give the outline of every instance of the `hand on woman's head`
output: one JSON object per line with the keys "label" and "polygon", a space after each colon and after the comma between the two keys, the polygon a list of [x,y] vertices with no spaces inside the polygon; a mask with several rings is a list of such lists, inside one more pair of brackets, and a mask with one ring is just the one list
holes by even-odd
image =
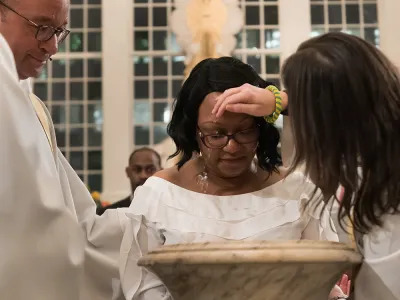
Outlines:
{"label": "hand on woman's head", "polygon": [[[218,98],[212,113],[218,117],[222,116],[225,111],[228,111],[236,113],[243,113],[260,117],[267,116],[273,113],[275,109],[276,102],[274,94],[269,90],[257,87],[246,83],[239,87],[225,90]],[[286,108],[287,104],[287,93],[281,92],[283,108]]]}

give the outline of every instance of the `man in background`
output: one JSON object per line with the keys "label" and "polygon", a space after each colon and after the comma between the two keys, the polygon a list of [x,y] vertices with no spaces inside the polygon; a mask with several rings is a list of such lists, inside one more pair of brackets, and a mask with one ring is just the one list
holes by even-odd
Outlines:
{"label": "man in background", "polygon": [[133,151],[129,158],[128,166],[125,169],[127,177],[129,178],[131,186],[131,194],[125,198],[106,207],[101,207],[97,208],[97,214],[101,215],[108,209],[112,209],[124,207],[129,207],[131,203],[132,198],[137,187],[143,185],[149,177],[161,169],[161,158],[158,152],[150,148],[145,147]]}

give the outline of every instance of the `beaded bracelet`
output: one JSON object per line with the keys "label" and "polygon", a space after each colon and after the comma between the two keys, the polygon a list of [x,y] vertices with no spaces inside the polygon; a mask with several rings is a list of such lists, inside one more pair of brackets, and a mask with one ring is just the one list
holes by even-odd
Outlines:
{"label": "beaded bracelet", "polygon": [[275,98],[275,110],[271,115],[267,116],[264,117],[265,121],[271,124],[274,124],[279,117],[282,111],[282,100],[280,91],[274,86],[272,85],[270,85],[265,88],[270,91],[274,94]]}

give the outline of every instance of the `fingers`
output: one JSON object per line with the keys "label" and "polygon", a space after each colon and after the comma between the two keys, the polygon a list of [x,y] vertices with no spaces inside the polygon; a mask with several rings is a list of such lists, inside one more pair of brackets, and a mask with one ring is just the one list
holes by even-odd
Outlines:
{"label": "fingers", "polygon": [[212,112],[214,114],[218,111],[220,107],[227,97],[231,96],[232,95],[240,92],[241,91],[241,87],[237,87],[239,88],[232,88],[224,91],[217,99],[217,101]]}
{"label": "fingers", "polygon": [[235,113],[241,113],[251,115],[258,115],[259,106],[255,104],[250,104],[237,103],[233,104],[227,104],[225,108],[226,111],[229,111]]}
{"label": "fingers", "polygon": [[340,281],[340,283],[339,285],[343,292],[347,295],[349,295],[350,291],[350,285],[351,281],[347,279],[349,278],[348,277],[345,273],[345,275],[343,275]]}
{"label": "fingers", "polygon": [[346,295],[349,296],[351,291],[351,280],[349,280],[348,283],[347,288]]}
{"label": "fingers", "polygon": [[347,285],[348,280],[348,276],[345,274],[343,275],[342,276],[341,280],[340,285]]}
{"label": "fingers", "polygon": [[244,90],[226,97],[220,105],[217,111],[216,112],[216,116],[217,118],[223,115],[223,114],[226,109],[227,105],[231,105],[240,103],[240,104],[244,105],[248,105],[246,103],[249,97],[247,96],[248,92],[249,91]]}

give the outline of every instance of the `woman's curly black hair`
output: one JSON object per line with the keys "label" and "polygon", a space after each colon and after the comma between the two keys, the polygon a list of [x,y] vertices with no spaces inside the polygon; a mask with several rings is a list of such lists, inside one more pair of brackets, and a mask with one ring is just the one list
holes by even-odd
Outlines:
{"label": "woman's curly black hair", "polygon": [[[175,100],[172,117],[167,129],[168,134],[173,140],[176,146],[176,152],[169,157],[171,158],[181,155],[177,165],[178,169],[191,159],[194,152],[199,153],[199,146],[196,137],[199,107],[207,95],[213,92],[223,92],[228,89],[241,86],[246,83],[256,86],[264,88],[270,84],[265,81],[256,73],[252,67],[232,57],[222,57],[217,59],[205,59],[196,65],[183,85]],[[257,117],[255,120],[260,129],[260,135],[258,147],[256,152],[259,166],[270,173],[277,171],[277,167],[282,164],[280,155],[277,148],[280,138],[278,130],[272,125],[268,123],[261,117]]]}

